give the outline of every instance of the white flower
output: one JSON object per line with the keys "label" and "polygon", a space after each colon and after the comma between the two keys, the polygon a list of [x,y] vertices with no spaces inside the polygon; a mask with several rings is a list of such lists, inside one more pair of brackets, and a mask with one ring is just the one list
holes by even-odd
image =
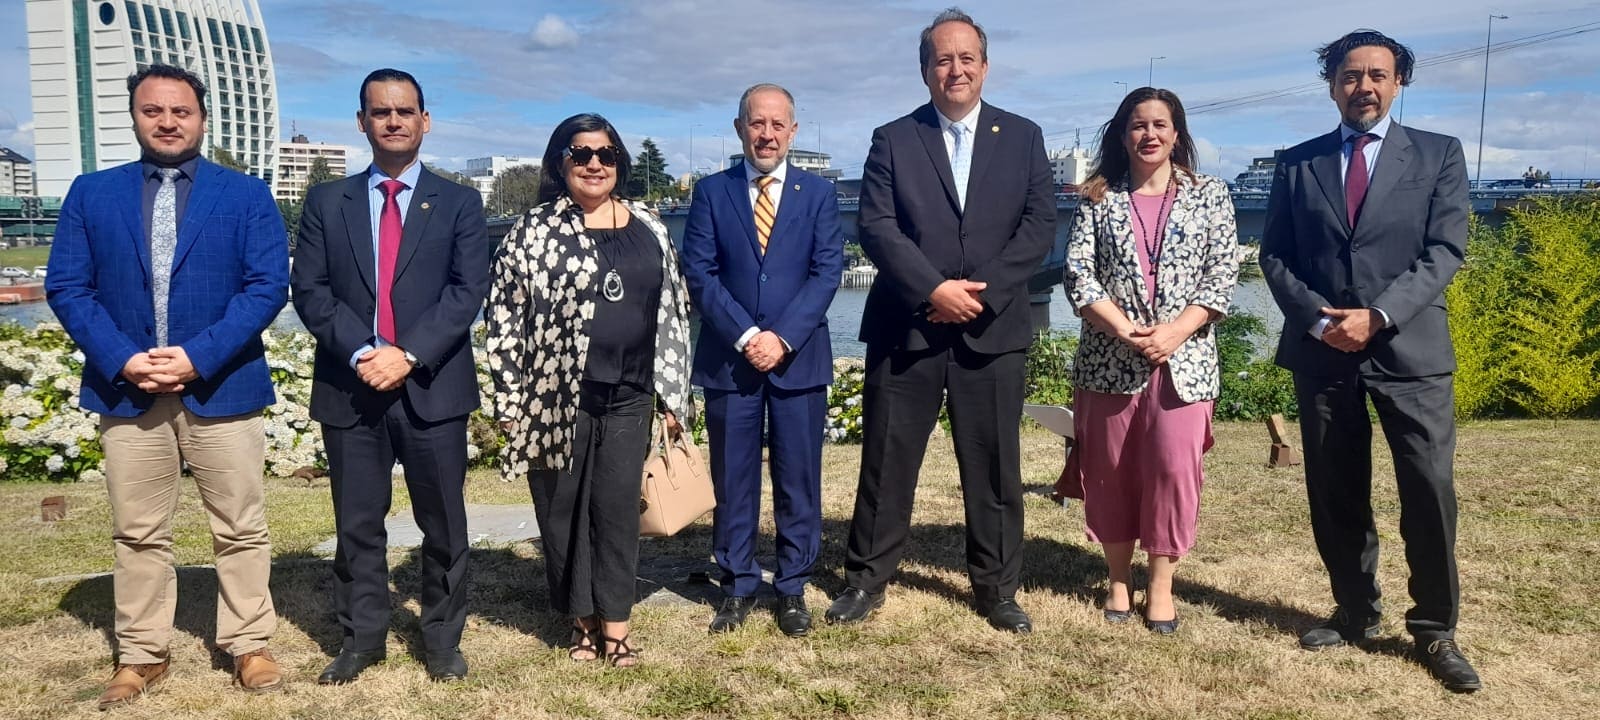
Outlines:
{"label": "white flower", "polygon": [[1239,371],[1236,376],[1240,379],[1246,379],[1249,375],[1248,371]]}
{"label": "white flower", "polygon": [[58,472],[64,468],[65,462],[64,458],[58,454],[53,454],[47,459],[45,464],[47,471],[53,473]]}
{"label": "white flower", "polygon": [[83,471],[79,475],[79,481],[89,483],[101,483],[105,481],[105,474],[99,470],[91,468]]}

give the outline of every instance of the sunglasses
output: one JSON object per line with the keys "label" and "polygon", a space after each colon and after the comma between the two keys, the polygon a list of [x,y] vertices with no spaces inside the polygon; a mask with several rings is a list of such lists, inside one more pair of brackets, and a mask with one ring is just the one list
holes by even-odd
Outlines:
{"label": "sunglasses", "polygon": [[591,148],[583,146],[570,146],[563,151],[564,156],[571,159],[575,166],[587,166],[591,160],[597,156],[604,167],[616,167],[623,152],[613,144],[597,148]]}

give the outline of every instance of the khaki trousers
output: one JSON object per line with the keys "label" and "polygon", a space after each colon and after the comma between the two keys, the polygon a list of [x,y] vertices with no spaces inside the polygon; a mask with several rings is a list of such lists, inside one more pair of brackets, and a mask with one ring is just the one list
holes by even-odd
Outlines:
{"label": "khaki trousers", "polygon": [[218,587],[216,627],[218,648],[236,656],[265,647],[276,627],[276,614],[269,590],[271,550],[264,510],[263,478],[265,438],[260,412],[221,418],[199,417],[185,408],[177,396],[163,396],[143,415],[133,418],[101,417],[100,429],[113,517],[115,629],[120,663],[155,663],[167,658],[177,603],[177,578],[173,567],[172,522],[179,496],[180,460],[187,461],[210,521]]}

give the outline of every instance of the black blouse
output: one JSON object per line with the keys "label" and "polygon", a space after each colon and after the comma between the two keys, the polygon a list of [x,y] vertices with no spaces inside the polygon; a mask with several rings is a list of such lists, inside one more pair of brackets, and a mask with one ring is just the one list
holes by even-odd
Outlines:
{"label": "black blouse", "polygon": [[590,229],[585,231],[595,243],[598,258],[600,279],[596,291],[596,310],[592,322],[584,376],[586,380],[613,384],[624,383],[646,389],[651,389],[657,312],[662,286],[663,259],[655,236],[643,222],[630,217],[628,223],[618,229]]}

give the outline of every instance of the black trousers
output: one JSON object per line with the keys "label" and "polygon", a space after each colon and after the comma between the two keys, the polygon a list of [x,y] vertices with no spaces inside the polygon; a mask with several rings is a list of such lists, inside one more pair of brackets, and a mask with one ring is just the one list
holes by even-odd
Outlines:
{"label": "black trousers", "polygon": [[528,477],[540,532],[551,605],[556,611],[572,617],[598,616],[603,620],[617,622],[629,620],[636,596],[642,470],[651,443],[654,395],[632,386],[584,381],[580,395],[570,465],[565,469],[532,471]]}
{"label": "black trousers", "polygon": [[397,458],[403,467],[414,519],[424,535],[421,550],[420,622],[424,644],[429,651],[457,648],[466,619],[468,542],[463,490],[467,461],[466,417],[428,424],[415,416],[398,396],[384,411],[368,415],[351,428],[322,427],[328,457],[338,542],[334,563],[336,612],[344,633],[343,649],[368,653],[384,648],[391,611],[385,521],[391,506],[392,468]]}
{"label": "black trousers", "polygon": [[858,489],[845,566],[848,585],[872,592],[881,592],[896,571],[908,537],[916,483],[931,432],[947,399],[965,509],[967,569],[978,607],[985,609],[1001,599],[1014,596],[1019,584],[1023,527],[1023,498],[1021,486],[1019,425],[1024,394],[1025,354],[1021,351],[994,355],[978,353],[959,345],[954,348],[916,352],[882,351],[869,345],[863,403],[864,440]]}
{"label": "black trousers", "polygon": [[1372,432],[1367,406],[1369,396],[1393,457],[1401,509],[1400,531],[1410,572],[1408,589],[1415,605],[1405,614],[1408,632],[1425,642],[1453,636],[1459,609],[1459,585],[1455,555],[1457,508],[1452,471],[1455,446],[1453,381],[1451,374],[1402,379],[1366,369],[1346,375],[1326,376],[1295,373],[1312,526],[1318,550],[1329,573],[1333,594],[1338,605],[1356,616],[1381,613],[1381,593],[1376,577],[1379,542],[1371,506],[1371,454]]}

